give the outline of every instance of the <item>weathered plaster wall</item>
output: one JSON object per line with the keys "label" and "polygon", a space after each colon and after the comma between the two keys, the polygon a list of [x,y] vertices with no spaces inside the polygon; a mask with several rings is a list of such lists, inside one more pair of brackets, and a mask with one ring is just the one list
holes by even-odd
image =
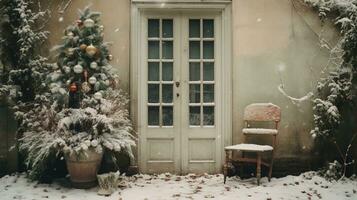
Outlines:
{"label": "weathered plaster wall", "polygon": [[310,9],[301,5],[298,1],[276,0],[233,0],[233,7],[233,56],[234,60],[233,69],[233,139],[234,143],[240,142],[242,138],[240,131],[244,125],[242,120],[244,107],[253,102],[271,102],[282,107],[282,118],[278,140],[279,145],[277,156],[282,158],[293,157],[303,157],[309,155],[312,146],[312,140],[309,133],[312,126],[312,106],[310,101],[304,102],[299,105],[295,105],[286,97],[279,92],[278,86],[283,83],[285,91],[291,96],[299,98],[314,90],[318,78],[324,74],[319,73],[327,63],[328,53],[326,49],[320,48],[318,34],[320,34],[333,45],[338,35],[334,28],[329,24],[322,26],[316,14]]}

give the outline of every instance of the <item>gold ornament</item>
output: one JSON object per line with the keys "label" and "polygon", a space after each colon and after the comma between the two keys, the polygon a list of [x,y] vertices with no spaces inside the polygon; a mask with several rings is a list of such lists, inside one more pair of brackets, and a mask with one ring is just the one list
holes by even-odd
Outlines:
{"label": "gold ornament", "polygon": [[81,44],[80,47],[81,51],[85,51],[87,47],[87,45],[85,44]]}
{"label": "gold ornament", "polygon": [[96,54],[97,52],[97,48],[91,44],[92,45],[90,45],[86,47],[86,51],[87,55],[92,56]]}
{"label": "gold ornament", "polygon": [[109,54],[107,57],[107,58],[110,62],[113,58],[113,55]]}

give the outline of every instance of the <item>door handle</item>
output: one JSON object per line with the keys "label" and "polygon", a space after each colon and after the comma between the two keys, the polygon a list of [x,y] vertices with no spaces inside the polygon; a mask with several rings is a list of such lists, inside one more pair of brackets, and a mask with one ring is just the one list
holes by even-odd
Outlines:
{"label": "door handle", "polygon": [[175,82],[176,87],[179,87],[180,86],[180,82],[178,81]]}

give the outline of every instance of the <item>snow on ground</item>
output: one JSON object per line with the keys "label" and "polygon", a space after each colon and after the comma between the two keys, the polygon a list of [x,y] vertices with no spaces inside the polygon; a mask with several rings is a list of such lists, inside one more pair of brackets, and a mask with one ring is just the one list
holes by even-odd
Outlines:
{"label": "snow on ground", "polygon": [[344,199],[357,200],[357,180],[348,180],[328,182],[324,178],[317,176],[315,172],[308,172],[297,176],[289,176],[282,178],[273,179],[269,183],[266,178],[262,178],[262,184],[257,187],[255,178],[241,180],[238,178],[229,178],[226,184],[223,184],[223,177],[221,174],[215,175],[197,175],[191,174],[184,176],[178,176],[169,174],[151,175],[138,175],[131,177],[123,177],[119,188],[110,197],[99,196],[96,194],[97,188],[87,189],[89,190],[72,189],[64,186],[60,186],[59,182],[52,184],[38,184],[28,181],[23,174],[2,177],[0,180],[0,200],[16,199],[37,200],[43,199],[86,200],[148,200],[177,199],[217,199],[221,200],[232,199],[260,199],[264,200],[285,199],[321,199],[340,200]]}

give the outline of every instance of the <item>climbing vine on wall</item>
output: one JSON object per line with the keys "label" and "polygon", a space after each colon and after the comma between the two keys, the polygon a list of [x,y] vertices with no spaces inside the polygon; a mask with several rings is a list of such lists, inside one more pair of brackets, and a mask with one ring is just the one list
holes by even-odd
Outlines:
{"label": "climbing vine on wall", "polygon": [[[347,166],[353,164],[351,148],[355,141],[357,129],[357,44],[357,0],[304,0],[318,10],[321,19],[332,18],[335,22],[336,26],[341,30],[341,39],[337,46],[331,49],[331,56],[329,62],[335,65],[335,70],[319,81],[315,98],[313,99],[314,121],[315,126],[311,133],[316,140],[318,149],[325,161],[332,161],[332,159],[339,159],[344,167],[341,176],[345,175]],[[332,144],[335,148],[330,148]],[[337,153],[331,152],[331,149]]]}

